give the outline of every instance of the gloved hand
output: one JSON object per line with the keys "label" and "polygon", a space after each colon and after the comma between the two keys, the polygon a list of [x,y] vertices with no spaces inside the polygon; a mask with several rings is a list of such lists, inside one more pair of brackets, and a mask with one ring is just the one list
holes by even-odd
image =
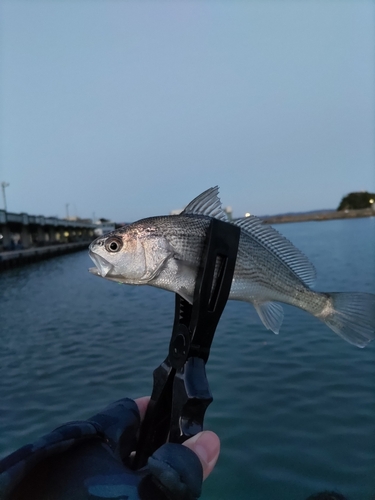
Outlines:
{"label": "gloved hand", "polygon": [[68,423],[30,445],[25,446],[0,462],[0,498],[4,500],[23,500],[31,498],[62,500],[103,500],[107,499],[128,500],[163,500],[167,499],[192,500],[200,497],[202,481],[212,470],[218,457],[220,448],[219,439],[214,433],[207,431],[198,434],[181,445],[170,443],[163,445],[149,458],[147,466],[137,471],[131,470],[131,454],[136,447],[138,429],[146,411],[149,398],[142,398],[137,400],[123,399],[112,404],[102,412],[83,422]]}

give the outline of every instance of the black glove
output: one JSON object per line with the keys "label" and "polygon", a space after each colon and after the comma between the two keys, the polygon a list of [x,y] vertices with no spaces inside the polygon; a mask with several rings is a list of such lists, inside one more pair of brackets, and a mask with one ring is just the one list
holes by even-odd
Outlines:
{"label": "black glove", "polygon": [[24,500],[32,498],[40,500],[103,500],[107,499],[128,500],[174,500],[193,500],[200,496],[203,477],[202,465],[194,452],[182,445],[170,443],[163,445],[149,458],[147,466],[137,471],[131,470],[131,453],[136,449],[137,435],[140,424],[140,416],[136,403],[129,399],[122,399],[110,405],[102,412],[83,422],[72,422],[64,425],[30,445],[27,445],[0,461],[0,499],[5,500]]}

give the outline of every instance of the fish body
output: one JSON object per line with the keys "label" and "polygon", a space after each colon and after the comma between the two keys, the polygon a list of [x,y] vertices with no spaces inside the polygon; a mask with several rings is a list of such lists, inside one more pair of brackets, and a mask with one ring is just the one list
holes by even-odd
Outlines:
{"label": "fish body", "polygon": [[[283,319],[283,310],[280,302],[299,307],[325,322],[331,329],[351,343],[363,348],[375,335],[375,295],[363,293],[320,293],[311,289],[316,277],[315,269],[305,256],[277,231],[253,215],[233,222],[241,228],[240,239],[236,263],[229,299],[249,302],[253,304],[266,328],[278,333]],[[200,262],[211,218],[215,217],[228,222],[218,197],[218,187],[206,191],[192,201],[180,215],[146,218],[98,238],[90,246],[89,253],[97,268],[89,269],[92,273],[117,282],[136,285],[146,284],[177,293],[191,303]]]}

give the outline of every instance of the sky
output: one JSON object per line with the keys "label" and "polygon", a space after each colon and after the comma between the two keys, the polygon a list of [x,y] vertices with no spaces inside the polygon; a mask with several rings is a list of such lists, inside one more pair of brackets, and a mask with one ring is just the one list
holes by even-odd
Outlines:
{"label": "sky", "polygon": [[7,182],[6,195],[8,212],[64,217],[68,211],[70,216],[99,217],[128,222],[181,208],[207,188],[218,185],[223,206],[231,206],[235,217],[243,216],[245,212],[261,215],[335,208],[346,193],[363,190],[375,192],[375,2],[363,0],[161,1],[91,0],[73,1],[3,0],[0,4],[0,182]]}

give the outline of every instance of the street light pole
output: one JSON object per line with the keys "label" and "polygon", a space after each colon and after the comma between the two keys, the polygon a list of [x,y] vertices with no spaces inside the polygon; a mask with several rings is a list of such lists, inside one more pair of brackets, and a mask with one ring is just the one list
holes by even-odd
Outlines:
{"label": "street light pole", "polygon": [[4,182],[1,183],[2,191],[4,205],[4,209],[7,213],[7,208],[6,197],[5,188],[9,186],[10,184],[6,182],[2,181]]}

